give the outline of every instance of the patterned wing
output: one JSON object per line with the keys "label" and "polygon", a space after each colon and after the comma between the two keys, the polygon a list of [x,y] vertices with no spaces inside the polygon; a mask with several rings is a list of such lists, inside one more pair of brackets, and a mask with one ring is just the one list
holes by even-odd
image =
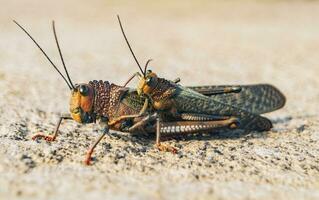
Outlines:
{"label": "patterned wing", "polygon": [[[261,114],[273,111],[282,108],[285,104],[286,100],[285,97],[278,89],[271,85],[267,84],[258,84],[254,85],[231,85],[209,86],[201,86],[187,87],[191,89],[208,96],[213,99],[242,109],[249,112],[256,114]],[[220,91],[222,91],[226,88],[241,88],[241,90],[236,92],[222,94]]]}
{"label": "patterned wing", "polygon": [[241,107],[221,101],[218,99],[213,99],[212,97],[208,97],[192,90],[181,86],[178,92],[174,97],[174,104],[176,108],[179,113],[196,113],[212,115],[219,116],[230,116],[237,117],[240,121],[239,129],[262,131],[269,130],[272,126],[271,122],[267,118],[263,117],[258,114],[250,112],[246,110]]}

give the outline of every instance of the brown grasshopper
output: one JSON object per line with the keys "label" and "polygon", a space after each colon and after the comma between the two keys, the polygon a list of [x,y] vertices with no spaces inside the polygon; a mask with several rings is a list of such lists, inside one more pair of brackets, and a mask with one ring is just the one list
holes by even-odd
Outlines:
{"label": "brown grasshopper", "polygon": [[[82,124],[100,122],[103,127],[102,133],[89,149],[86,156],[85,163],[89,165],[94,148],[110,130],[115,130],[124,131],[132,133],[144,132],[148,133],[152,132],[156,132],[156,146],[161,150],[176,152],[174,148],[160,144],[160,136],[162,135],[204,132],[209,132],[214,130],[240,128],[252,130],[267,130],[271,128],[271,122],[266,118],[259,116],[259,114],[276,109],[284,105],[284,98],[281,93],[268,85],[236,86],[215,86],[183,87],[165,79],[158,78],[153,72],[146,72],[149,61],[146,63],[141,81],[145,81],[137,91],[126,87],[125,86],[132,78],[124,86],[120,86],[101,81],[91,81],[87,84],[73,84],[70,77],[65,64],[56,34],[54,22],[52,24],[55,39],[59,53],[67,78],[63,75],[41,47],[25,29],[15,21],[14,21],[33,41],[64,80],[68,86],[71,92],[70,111],[71,115],[67,114],[61,116],[59,120],[53,135],[35,134],[32,139],[43,138],[48,141],[54,141],[58,133],[58,130],[63,119],[72,119]],[[281,99],[281,104],[273,99],[269,99],[269,105],[260,99],[258,94],[263,94],[275,96]],[[240,90],[240,95],[235,98],[227,95]],[[128,44],[128,42],[120,22],[121,29]],[[130,46],[129,47],[137,63],[137,60]],[[253,107],[259,112],[251,112]],[[257,102],[263,103],[258,108]],[[151,84],[148,77],[156,77],[151,79]],[[150,99],[152,106],[148,106]],[[245,103],[245,99],[248,99],[248,103]]]}
{"label": "brown grasshopper", "polygon": [[238,123],[231,124],[231,128],[235,128],[258,131],[266,131],[273,127],[270,120],[259,115],[279,109],[285,105],[286,100],[284,96],[278,89],[271,85],[267,84],[245,85],[206,86],[184,87],[178,84],[180,80],[172,81],[159,77],[153,72],[147,69],[149,63],[151,59],[147,61],[143,71],[140,66],[125,34],[119,16],[118,19],[122,33],[131,52],[142,74],[136,73],[127,81],[125,85],[137,75],[140,80],[137,87],[137,91],[138,95],[143,96],[150,100],[153,109],[160,114],[159,118],[187,121],[215,121],[235,118]]}

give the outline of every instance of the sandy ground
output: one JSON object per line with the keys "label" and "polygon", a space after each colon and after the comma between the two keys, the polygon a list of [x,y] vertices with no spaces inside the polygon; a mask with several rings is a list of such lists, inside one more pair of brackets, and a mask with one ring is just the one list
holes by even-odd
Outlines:
{"label": "sandy ground", "polygon": [[[205,2],[189,3],[165,1],[161,3],[112,1],[47,1],[1,1],[0,16],[0,164],[0,199],[185,199],[319,199],[319,89],[319,53],[319,3],[315,1],[279,1]],[[159,152],[153,148],[153,138],[133,137],[126,133],[113,133],[104,139],[95,152],[93,165],[89,167],[82,164],[86,149],[98,135],[99,127],[92,125],[83,126],[70,121],[62,124],[61,133],[56,142],[32,141],[30,136],[37,132],[51,133],[60,113],[67,112],[69,92],[61,79],[31,42],[10,20],[15,19],[27,27],[56,63],[61,66],[51,30],[50,20],[55,19],[62,48],[74,82],[87,82],[93,79],[100,79],[122,84],[137,68],[123,40],[115,15],[120,13],[130,40],[141,62],[153,57],[152,69],[168,79],[181,78],[183,85],[270,83],[279,87],[288,99],[285,108],[267,115],[274,123],[273,131],[240,135],[231,133],[207,136],[198,135],[174,139],[166,142],[180,149],[177,155]]]}

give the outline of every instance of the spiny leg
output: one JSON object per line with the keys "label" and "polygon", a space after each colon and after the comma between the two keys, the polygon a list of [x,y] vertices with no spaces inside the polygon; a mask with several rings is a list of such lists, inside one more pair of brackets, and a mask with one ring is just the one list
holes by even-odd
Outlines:
{"label": "spiny leg", "polygon": [[203,132],[209,132],[222,129],[234,129],[238,128],[240,124],[240,120],[238,118],[234,117],[230,117],[230,118],[222,120],[201,121],[181,121],[165,122],[161,124],[161,127],[160,132],[167,136],[175,135],[180,134],[189,134]]}
{"label": "spiny leg", "polygon": [[174,148],[166,145],[161,144],[160,139],[163,132],[166,135],[189,134],[201,132],[207,132],[221,129],[226,128],[231,129],[235,129],[239,127],[240,121],[237,117],[227,117],[225,116],[215,117],[215,120],[203,121],[195,121],[189,120],[185,121],[163,122],[162,123],[158,113],[151,114],[153,115],[148,115],[136,123],[128,129],[128,132],[133,132],[142,129],[142,130],[146,128],[147,123],[152,122],[156,119],[156,146],[159,150],[164,151],[169,151],[175,153],[178,151]]}
{"label": "spiny leg", "polygon": [[103,129],[102,132],[102,133],[92,145],[88,150],[85,158],[84,162],[86,165],[90,165],[91,164],[92,156],[93,153],[95,148],[98,144],[103,138],[105,135],[109,133],[109,129],[107,124]]}
{"label": "spiny leg", "polygon": [[228,119],[231,117],[227,116],[209,115],[205,114],[195,113],[183,113],[181,114],[180,115],[180,116],[182,120],[191,121],[208,121],[223,120]]}
{"label": "spiny leg", "polygon": [[233,129],[238,128],[239,124],[239,120],[235,117],[230,117],[227,119],[218,120],[204,121],[185,121],[165,122],[161,123],[157,118],[156,131],[156,144],[157,148],[161,151],[169,151],[175,153],[178,151],[174,148],[166,145],[161,144],[160,141],[161,133],[163,133],[168,136],[170,135],[185,134],[191,134],[201,132],[206,132],[215,130],[219,130],[224,128]]}
{"label": "spiny leg", "polygon": [[53,135],[46,135],[42,133],[38,133],[32,136],[32,140],[36,140],[37,139],[42,138],[47,141],[54,141],[56,138],[59,132],[59,128],[62,121],[63,120],[68,119],[72,119],[70,115],[71,114],[62,114],[59,119],[57,125],[55,126],[55,130]]}

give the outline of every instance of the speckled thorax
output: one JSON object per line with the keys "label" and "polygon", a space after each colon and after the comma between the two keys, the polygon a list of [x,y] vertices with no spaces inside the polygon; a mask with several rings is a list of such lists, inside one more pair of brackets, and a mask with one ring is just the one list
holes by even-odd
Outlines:
{"label": "speckled thorax", "polygon": [[150,95],[154,101],[159,101],[166,100],[170,98],[175,94],[177,87],[177,85],[176,84],[172,82],[162,78],[158,78],[158,82],[156,86],[152,92],[151,91]]}
{"label": "speckled thorax", "polygon": [[89,85],[93,87],[95,92],[94,97],[93,112],[96,114],[97,118],[104,117],[111,119],[117,116],[120,105],[120,103],[122,96],[126,93],[128,89],[114,84],[111,84],[107,81],[99,81],[95,80],[89,82]]}

